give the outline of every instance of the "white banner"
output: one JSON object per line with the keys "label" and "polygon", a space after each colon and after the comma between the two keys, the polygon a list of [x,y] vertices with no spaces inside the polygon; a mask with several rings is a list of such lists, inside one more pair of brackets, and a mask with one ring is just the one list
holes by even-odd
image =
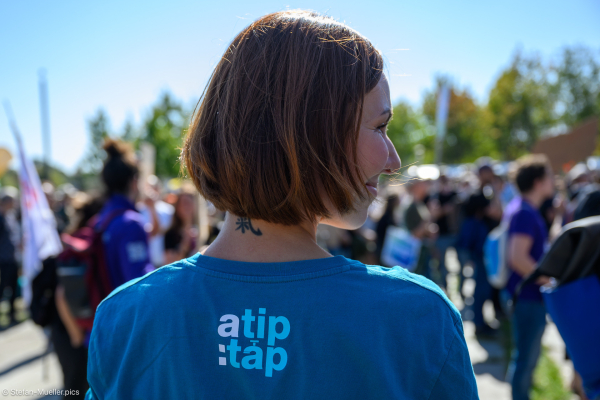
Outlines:
{"label": "white banner", "polygon": [[56,227],[56,221],[42,188],[39,176],[32,161],[26,157],[20,134],[14,121],[9,114],[7,106],[7,114],[11,128],[17,142],[21,167],[19,172],[23,241],[23,262],[22,269],[25,280],[23,290],[23,299],[28,307],[31,301],[31,282],[42,269],[42,260],[59,254],[62,250],[62,245]]}
{"label": "white banner", "polygon": [[416,238],[407,230],[403,228],[391,226],[387,229],[381,255],[381,260],[384,265],[388,267],[400,266],[407,269],[412,272],[417,268],[419,258],[422,244],[421,240]]}

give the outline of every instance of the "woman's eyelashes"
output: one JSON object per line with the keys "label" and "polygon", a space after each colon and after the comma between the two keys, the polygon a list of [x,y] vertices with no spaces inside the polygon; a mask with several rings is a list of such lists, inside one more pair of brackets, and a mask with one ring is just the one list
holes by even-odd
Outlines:
{"label": "woman's eyelashes", "polygon": [[388,124],[388,122],[385,123],[381,125],[376,128],[376,131],[378,131],[382,134],[385,134],[385,131]]}

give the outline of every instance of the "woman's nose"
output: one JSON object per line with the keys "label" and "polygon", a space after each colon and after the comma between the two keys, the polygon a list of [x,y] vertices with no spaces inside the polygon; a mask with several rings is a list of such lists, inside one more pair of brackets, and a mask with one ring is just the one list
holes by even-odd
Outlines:
{"label": "woman's nose", "polygon": [[401,160],[393,144],[388,137],[388,159],[386,165],[385,173],[389,174],[393,174],[399,171],[401,167]]}

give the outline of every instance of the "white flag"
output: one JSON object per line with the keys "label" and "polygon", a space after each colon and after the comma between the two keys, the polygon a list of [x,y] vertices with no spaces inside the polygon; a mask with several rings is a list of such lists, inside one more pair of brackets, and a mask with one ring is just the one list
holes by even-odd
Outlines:
{"label": "white flag", "polygon": [[20,134],[14,121],[9,114],[9,121],[18,146],[21,167],[19,173],[21,206],[23,241],[23,263],[22,268],[24,280],[23,299],[28,307],[31,301],[31,282],[42,269],[42,260],[59,254],[62,250],[62,245],[56,227],[56,221],[42,188],[39,176],[32,161],[26,157]]}

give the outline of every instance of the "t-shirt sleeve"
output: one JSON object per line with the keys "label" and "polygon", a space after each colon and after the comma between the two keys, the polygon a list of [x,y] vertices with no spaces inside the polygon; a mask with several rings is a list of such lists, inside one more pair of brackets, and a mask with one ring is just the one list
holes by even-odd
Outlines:
{"label": "t-shirt sleeve", "polygon": [[86,393],[85,398],[85,400],[99,400],[99,397],[97,397],[92,388],[91,386]]}
{"label": "t-shirt sleeve", "polygon": [[128,221],[123,227],[121,232],[120,239],[118,243],[118,255],[122,271],[122,275],[125,281],[127,281],[144,275],[154,269],[150,261],[149,249],[147,235],[141,224],[136,221]]}
{"label": "t-shirt sleeve", "polygon": [[[94,326],[90,340],[88,351],[87,373],[87,377],[89,388],[85,396],[85,400],[100,400],[104,398],[105,390],[105,382],[102,381],[102,372],[99,367],[97,340],[96,335],[98,333],[93,330],[98,330],[100,327]],[[97,323],[99,310],[96,312],[95,325],[99,325]]]}
{"label": "t-shirt sleeve", "polygon": [[457,399],[472,400],[479,399],[477,387],[473,368],[470,359],[462,326],[462,321],[458,321],[455,325],[455,335],[449,349],[443,366],[429,397],[432,400]]}
{"label": "t-shirt sleeve", "polygon": [[535,227],[536,222],[535,217],[531,213],[526,210],[518,210],[511,219],[509,229],[509,235],[517,234],[521,234],[533,237],[535,236]]}

